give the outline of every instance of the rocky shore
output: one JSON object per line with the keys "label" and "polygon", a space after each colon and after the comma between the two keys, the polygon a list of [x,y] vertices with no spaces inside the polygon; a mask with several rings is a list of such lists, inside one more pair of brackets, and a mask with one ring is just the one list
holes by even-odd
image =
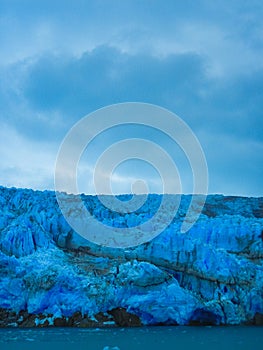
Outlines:
{"label": "rocky shore", "polygon": [[40,328],[47,327],[72,327],[87,328],[122,327],[136,327],[141,326],[141,322],[138,316],[127,312],[124,308],[111,309],[108,313],[103,313],[101,312],[95,315],[92,319],[87,316],[89,315],[83,315],[79,312],[75,312],[72,316],[66,317],[64,316],[56,318],[51,314],[43,315],[45,314],[30,314],[26,311],[22,310],[17,313],[3,309],[0,309],[0,327],[10,327],[31,328],[36,327]]}
{"label": "rocky shore", "polygon": [[[131,327],[140,327],[142,324],[139,317],[126,311],[124,308],[117,308],[105,313],[101,312],[95,315],[92,319],[87,316],[89,315],[83,315],[79,312],[75,312],[72,316],[55,318],[52,314],[45,315],[43,314],[30,314],[26,311],[21,311],[17,313],[8,310],[0,309],[0,328],[9,327],[29,328],[60,327],[96,328]],[[201,317],[195,317],[186,325],[193,326],[210,326],[215,325],[214,319],[212,315],[208,313],[206,314],[203,313]],[[253,319],[248,322],[243,323],[243,325],[252,325],[263,326],[263,314],[256,313]],[[176,326],[179,324],[175,323],[172,325]],[[166,324],[155,324],[160,326]]]}

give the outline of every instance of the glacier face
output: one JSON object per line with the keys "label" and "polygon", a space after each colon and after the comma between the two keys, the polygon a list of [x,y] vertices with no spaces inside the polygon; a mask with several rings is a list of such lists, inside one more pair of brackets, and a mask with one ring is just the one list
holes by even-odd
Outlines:
{"label": "glacier face", "polygon": [[[18,315],[13,322],[4,324],[18,325],[21,312],[33,315],[35,324],[44,323],[51,326],[58,319],[66,319],[77,313],[97,323],[97,315],[109,315],[112,310],[125,310],[130,314],[137,315],[141,323],[146,325],[165,324],[237,324],[253,322],[255,315],[263,315],[263,198],[227,197],[220,195],[209,195],[199,221],[186,233],[180,233],[180,228],[192,196],[182,196],[178,212],[172,223],[158,236],[150,242],[129,249],[121,249],[99,246],[86,240],[73,231],[64,219],[58,206],[54,192],[0,187],[0,309]],[[92,215],[105,224],[117,227],[131,227],[148,220],[158,208],[162,196],[151,194],[144,205],[134,213],[122,215],[110,211],[101,205],[97,197],[82,195],[82,199]],[[171,205],[179,199],[175,196],[169,195]],[[129,196],[122,195],[122,200],[128,200]]]}

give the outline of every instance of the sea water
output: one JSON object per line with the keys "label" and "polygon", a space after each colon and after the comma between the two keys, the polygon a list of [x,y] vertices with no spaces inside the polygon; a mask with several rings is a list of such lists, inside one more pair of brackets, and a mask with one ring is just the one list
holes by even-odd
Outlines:
{"label": "sea water", "polygon": [[181,349],[186,350],[190,349],[197,350],[228,350],[226,349],[238,350],[263,349],[263,327],[209,327],[153,327],[131,328],[105,329],[52,328],[48,329],[0,329],[0,350],[13,349],[25,350],[35,349],[60,350],[69,349],[80,350],[84,349],[89,350],[160,350],[162,349],[169,350]]}

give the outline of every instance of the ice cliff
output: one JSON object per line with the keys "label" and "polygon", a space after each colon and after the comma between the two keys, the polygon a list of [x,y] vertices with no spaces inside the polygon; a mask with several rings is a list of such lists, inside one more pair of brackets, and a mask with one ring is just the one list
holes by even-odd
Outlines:
{"label": "ice cliff", "polygon": [[[71,229],[62,215],[57,203],[55,193],[50,191],[43,192],[30,190],[0,187],[0,325],[4,326],[61,325],[89,326],[104,325],[207,324],[231,324],[256,323],[263,316],[263,198],[251,198],[216,195],[208,196],[202,214],[194,226],[186,233],[180,233],[180,226],[187,210],[191,196],[182,196],[179,210],[172,223],[157,237],[149,242],[134,248],[120,249],[99,246],[84,239]],[[152,194],[144,205],[135,213],[124,216],[108,210],[101,205],[97,197],[82,195],[82,199],[92,214],[100,221],[118,227],[129,227],[148,219],[159,205],[160,196]],[[171,204],[176,197],[170,196]]]}

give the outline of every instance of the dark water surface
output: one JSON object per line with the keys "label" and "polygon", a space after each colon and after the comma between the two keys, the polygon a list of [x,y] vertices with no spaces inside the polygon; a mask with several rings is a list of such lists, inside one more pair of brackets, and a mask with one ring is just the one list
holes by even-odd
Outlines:
{"label": "dark water surface", "polygon": [[36,329],[0,329],[0,349],[36,349],[59,350],[67,349],[108,350],[135,350],[133,349],[152,350],[163,349],[167,350],[174,349],[214,350],[223,349],[241,350],[259,349],[263,349],[263,327],[150,327],[145,328],[91,329],[64,328]]}

